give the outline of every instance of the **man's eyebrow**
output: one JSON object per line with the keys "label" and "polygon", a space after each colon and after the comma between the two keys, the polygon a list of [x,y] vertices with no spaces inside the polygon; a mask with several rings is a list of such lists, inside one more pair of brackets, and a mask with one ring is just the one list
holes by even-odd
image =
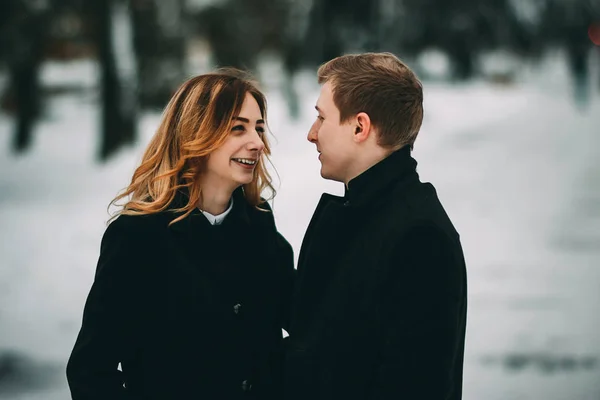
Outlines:
{"label": "man's eyebrow", "polygon": [[[246,118],[241,117],[237,116],[239,117],[234,117],[234,120],[238,120],[245,123],[250,123],[250,120]],[[263,124],[266,122],[262,119],[260,119],[256,121],[256,124]]]}
{"label": "man's eyebrow", "polygon": [[320,113],[322,113],[322,110],[316,105],[315,104],[315,109]]}

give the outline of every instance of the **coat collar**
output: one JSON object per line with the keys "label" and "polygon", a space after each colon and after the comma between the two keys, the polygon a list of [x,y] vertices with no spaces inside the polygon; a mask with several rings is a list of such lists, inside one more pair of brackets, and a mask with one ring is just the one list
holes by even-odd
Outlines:
{"label": "coat collar", "polygon": [[411,155],[411,146],[405,146],[390,155],[378,163],[351,180],[346,188],[344,198],[348,206],[360,207],[368,204],[386,190],[389,190],[391,185],[409,179],[414,179],[418,180],[418,175],[416,171],[417,162]]}
{"label": "coat collar", "polygon": [[[243,188],[241,186],[233,192],[233,207],[231,211],[220,226],[228,224],[235,220],[243,222],[245,224],[250,225],[249,205],[244,195]],[[170,228],[179,232],[192,232],[199,228],[207,229],[213,227],[207,219],[198,208],[194,208],[190,215],[183,219],[171,225]],[[169,216],[169,222],[184,214],[180,212],[174,212],[175,209],[183,207],[188,203],[189,193],[187,189],[183,188],[178,191],[174,199],[169,206],[166,212]]]}

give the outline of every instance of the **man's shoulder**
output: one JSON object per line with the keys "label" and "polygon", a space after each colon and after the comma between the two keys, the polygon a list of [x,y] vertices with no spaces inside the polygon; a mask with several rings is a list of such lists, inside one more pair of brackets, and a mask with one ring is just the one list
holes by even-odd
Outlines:
{"label": "man's shoulder", "polygon": [[455,228],[439,198],[437,191],[431,183],[427,182],[418,182],[414,184],[394,191],[389,202],[388,215],[387,217],[391,224],[403,230],[416,228],[417,229],[425,229],[440,230],[452,235],[457,235]]}
{"label": "man's shoulder", "polygon": [[431,212],[439,208],[443,208],[439,199],[436,188],[430,183],[417,181],[407,185],[397,185],[392,188],[384,198],[387,206],[380,211],[394,214],[403,214],[426,213]]}

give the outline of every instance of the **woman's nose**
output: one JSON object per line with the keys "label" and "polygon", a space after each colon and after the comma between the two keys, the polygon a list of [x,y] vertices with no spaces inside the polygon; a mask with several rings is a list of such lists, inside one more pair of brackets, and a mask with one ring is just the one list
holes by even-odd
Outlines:
{"label": "woman's nose", "polygon": [[265,146],[260,134],[255,130],[252,135],[252,139],[250,143],[250,150],[261,152],[262,152]]}

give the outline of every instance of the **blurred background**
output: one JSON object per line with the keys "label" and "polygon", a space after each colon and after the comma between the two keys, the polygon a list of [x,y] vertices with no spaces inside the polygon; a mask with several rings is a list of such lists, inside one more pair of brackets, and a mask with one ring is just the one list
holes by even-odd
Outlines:
{"label": "blurred background", "polygon": [[469,309],[464,384],[464,400],[523,399],[600,400],[600,96],[600,2],[594,0],[92,0],[0,0],[0,399],[70,399],[64,368],[80,326],[84,302],[93,279],[101,238],[108,219],[107,204],[128,182],[171,94],[185,78],[223,65],[251,69],[267,94],[277,193],[273,204],[279,229],[293,245],[297,257],[304,232],[322,191],[342,194],[342,185],[320,179],[315,147],[306,141],[306,134],[316,115],[314,106],[319,90],[314,72],[320,63],[341,54],[362,51],[391,51],[409,64],[424,82],[425,120],[414,150],[421,179],[433,183],[462,237],[469,274]]}

